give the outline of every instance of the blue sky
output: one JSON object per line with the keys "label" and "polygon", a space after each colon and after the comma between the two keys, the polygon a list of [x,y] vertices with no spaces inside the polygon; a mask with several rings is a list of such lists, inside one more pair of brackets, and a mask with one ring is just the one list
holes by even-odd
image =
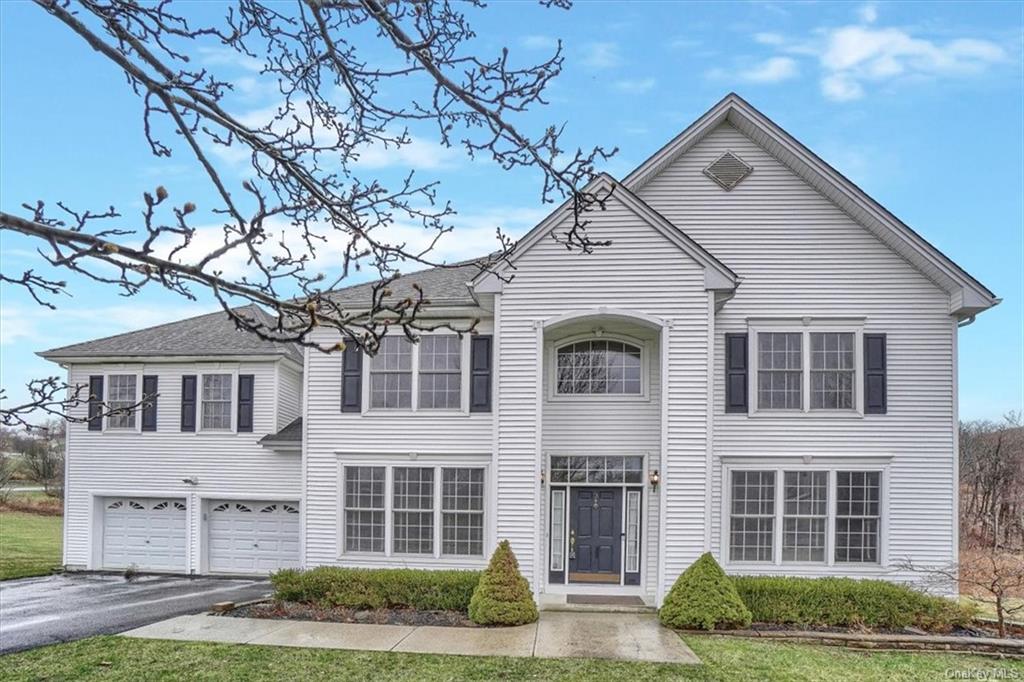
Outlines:
{"label": "blue sky", "polygon": [[[581,3],[567,13],[526,3],[493,2],[488,9],[469,14],[478,34],[476,51],[493,54],[504,45],[521,64],[544,60],[561,38],[566,54],[566,67],[549,92],[549,105],[518,119],[522,129],[535,133],[548,123],[567,123],[566,143],[620,147],[605,169],[620,178],[731,90],[740,93],[1005,299],[960,333],[960,399],[963,418],[992,417],[1024,408],[1024,240],[1024,90],[1021,52],[1024,5],[1017,3]],[[164,184],[177,201],[209,202],[211,194],[188,158],[154,159],[142,139],[140,103],[126,87],[122,75],[30,2],[0,2],[0,207],[16,213],[23,201],[62,199],[81,209],[116,205],[126,216],[139,214],[141,192]],[[3,384],[17,401],[24,381],[56,371],[33,352],[212,310],[209,300],[194,303],[154,289],[128,300],[111,290],[71,278],[74,298],[62,300],[57,314],[40,309],[21,290],[0,290],[0,364]],[[438,145],[429,131],[413,131],[416,143],[397,154],[369,154],[364,166],[388,180],[412,167],[442,182],[441,192],[459,211],[457,233],[440,246],[440,256],[455,260],[487,251],[496,225],[518,237],[545,214],[535,173],[507,173]],[[238,87],[228,105],[237,114],[257,112],[276,103],[254,70],[210,47],[196,58],[232,78]],[[0,234],[4,271],[17,271],[40,264],[30,241],[4,232]],[[186,11],[217,12],[219,5],[191,3]],[[238,184],[245,176],[225,158],[228,173]]]}

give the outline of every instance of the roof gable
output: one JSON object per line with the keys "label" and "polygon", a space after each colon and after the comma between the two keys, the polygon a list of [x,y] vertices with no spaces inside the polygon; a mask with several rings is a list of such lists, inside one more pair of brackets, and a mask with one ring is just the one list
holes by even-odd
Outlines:
{"label": "roof gable", "polygon": [[736,94],[732,92],[628,175],[622,183],[632,191],[637,191],[724,122],[728,122],[791,170],[949,294],[951,298],[950,312],[965,318],[998,304],[1000,300],[982,284],[827,163]]}
{"label": "roof gable", "polygon": [[[600,173],[582,191],[590,193],[607,193],[608,201],[617,201],[648,223],[701,266],[705,272],[705,287],[710,290],[733,290],[738,284],[738,277],[714,256],[638,197],[630,190],[606,173]],[[514,265],[519,258],[571,216],[568,200],[518,241],[512,254],[490,272],[481,273],[473,281],[474,290],[483,293],[491,293],[501,291],[503,273]]]}

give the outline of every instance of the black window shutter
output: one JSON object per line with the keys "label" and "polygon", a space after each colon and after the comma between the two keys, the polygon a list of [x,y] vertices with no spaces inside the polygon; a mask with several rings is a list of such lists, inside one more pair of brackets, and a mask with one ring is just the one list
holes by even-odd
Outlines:
{"label": "black window shutter", "polygon": [[731,333],[726,335],[726,355],[725,359],[726,375],[726,393],[725,412],[730,413],[746,413],[748,409],[748,369],[748,335],[744,333]]}
{"label": "black window shutter", "polygon": [[104,390],[104,377],[100,375],[89,376],[88,417],[88,430],[93,431],[98,431],[102,430],[102,422]]}
{"label": "black window shutter", "polygon": [[361,401],[362,389],[361,385],[362,375],[362,353],[359,348],[354,342],[350,342],[343,351],[342,374],[342,393],[341,412],[361,412]]}
{"label": "black window shutter", "polygon": [[254,375],[238,375],[238,393],[237,432],[253,432],[254,381]]}
{"label": "black window shutter", "polygon": [[143,375],[142,386],[143,401],[141,420],[142,422],[141,427],[142,431],[157,431],[157,407],[158,377],[155,375]]}
{"label": "black window shutter", "polygon": [[887,365],[886,334],[864,334],[863,338],[864,346],[864,411],[868,414],[885,414],[887,410]]}
{"label": "black window shutter", "polygon": [[183,375],[182,380],[181,411],[181,431],[186,432],[194,432],[196,429],[196,405],[197,379],[196,375]]}
{"label": "black window shutter", "polygon": [[476,335],[471,338],[471,349],[470,412],[491,412],[492,390],[492,345],[493,339],[491,335]]}

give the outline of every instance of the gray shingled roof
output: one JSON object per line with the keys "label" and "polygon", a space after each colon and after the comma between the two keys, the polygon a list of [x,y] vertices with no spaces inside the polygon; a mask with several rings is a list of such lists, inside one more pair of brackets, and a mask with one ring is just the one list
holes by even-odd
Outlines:
{"label": "gray shingled roof", "polygon": [[[238,330],[222,311],[140,330],[43,351],[38,354],[46,359],[85,357],[168,356],[210,356],[276,354],[286,355],[302,363],[302,352],[296,345],[263,340],[251,333]],[[471,305],[475,303],[466,284],[480,272],[476,259],[403,275],[388,286],[392,293],[388,300],[398,301],[416,295],[412,284],[418,284],[432,304],[455,305]],[[364,283],[336,290],[327,295],[340,304],[351,306],[369,305],[373,283]],[[247,306],[238,310],[265,315],[257,306]]]}
{"label": "gray shingled roof", "polygon": [[[442,267],[438,267],[402,275],[388,286],[392,293],[388,300],[400,301],[405,298],[417,296],[412,284],[417,284],[424,290],[424,296],[434,304],[459,305],[474,305],[475,303],[467,285],[480,271],[478,264],[482,259],[473,259]],[[341,305],[364,305],[369,303],[372,292],[373,282],[342,288],[330,293],[330,298]]]}
{"label": "gray shingled roof", "polygon": [[[269,341],[260,338],[252,333],[239,330],[223,311],[200,316],[108,337],[52,349],[37,354],[47,359],[85,357],[168,356],[222,356],[280,354],[302,362],[302,351],[294,344]],[[255,306],[246,306],[237,310],[250,314],[266,315]]]}
{"label": "gray shingled roof", "polygon": [[298,417],[277,433],[267,435],[260,439],[259,444],[270,447],[277,445],[296,445],[301,444],[303,431],[302,429],[303,419]]}

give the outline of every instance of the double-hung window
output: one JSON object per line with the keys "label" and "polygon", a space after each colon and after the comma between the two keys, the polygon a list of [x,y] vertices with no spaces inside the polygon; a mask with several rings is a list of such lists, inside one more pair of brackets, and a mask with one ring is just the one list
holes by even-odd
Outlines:
{"label": "double-hung window", "polygon": [[728,551],[729,561],[771,564],[808,563],[832,564],[851,563],[878,563],[880,559],[881,517],[881,470],[837,470],[794,468],[777,469],[731,470],[729,477],[729,522]]}
{"label": "double-hung window", "polygon": [[861,410],[857,393],[858,375],[863,371],[859,359],[862,355],[858,350],[862,342],[860,333],[853,329],[810,325],[804,327],[758,328],[753,330],[756,340],[752,357],[756,368],[755,379],[751,390],[755,412],[857,412]]}
{"label": "double-hung window", "polygon": [[412,555],[438,558],[451,555],[483,558],[485,518],[484,495],[486,478],[484,466],[408,465],[388,464],[384,465],[348,465],[344,467],[343,505],[344,551],[348,553],[375,553],[385,555]]}
{"label": "double-hung window", "polygon": [[464,339],[455,334],[424,334],[416,344],[402,336],[388,336],[383,339],[378,352],[369,361],[369,409],[424,410],[463,410],[463,355],[467,346]]}
{"label": "double-hung window", "polygon": [[107,429],[131,430],[136,428],[137,422],[136,414],[138,410],[132,409],[138,404],[137,391],[138,376],[134,374],[108,375],[107,406],[109,413],[107,420]]}
{"label": "double-hung window", "polygon": [[388,336],[382,340],[377,353],[372,358],[370,364],[370,405],[374,408],[401,409],[410,409],[412,404],[412,357],[413,345],[406,337]]}
{"label": "double-hung window", "polygon": [[201,428],[205,430],[230,430],[232,426],[232,386],[234,379],[234,374],[202,374],[201,401]]}

